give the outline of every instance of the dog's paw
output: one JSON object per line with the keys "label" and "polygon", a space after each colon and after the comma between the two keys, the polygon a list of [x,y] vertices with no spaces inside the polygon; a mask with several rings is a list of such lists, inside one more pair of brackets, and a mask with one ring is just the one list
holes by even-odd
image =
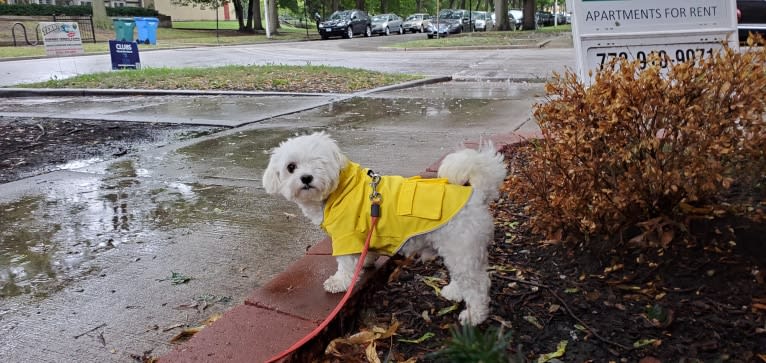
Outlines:
{"label": "dog's paw", "polygon": [[340,277],[336,275],[338,274],[332,276],[325,280],[323,284],[324,290],[330,293],[336,293],[345,292],[350,284],[351,280],[350,278],[346,278]]}
{"label": "dog's paw", "polygon": [[459,290],[456,283],[452,282],[447,285],[441,289],[441,295],[447,299],[455,302],[459,302],[463,300],[463,297]]}
{"label": "dog's paw", "polygon": [[420,253],[418,260],[421,263],[428,263],[434,260],[438,257],[438,255],[436,251],[430,248],[423,249]]}
{"label": "dog's paw", "polygon": [[485,309],[468,309],[463,310],[459,315],[459,320],[462,325],[475,326],[481,323],[488,318],[488,311]]}
{"label": "dog's paw", "polygon": [[378,257],[379,256],[373,253],[369,253],[366,257],[364,262],[363,267],[367,269],[372,268],[374,267]]}

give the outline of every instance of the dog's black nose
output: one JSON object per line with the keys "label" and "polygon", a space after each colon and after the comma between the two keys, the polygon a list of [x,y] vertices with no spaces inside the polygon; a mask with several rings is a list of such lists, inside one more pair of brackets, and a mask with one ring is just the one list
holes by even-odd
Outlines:
{"label": "dog's black nose", "polygon": [[311,175],[302,175],[300,179],[303,184],[309,185],[313,180],[313,176]]}

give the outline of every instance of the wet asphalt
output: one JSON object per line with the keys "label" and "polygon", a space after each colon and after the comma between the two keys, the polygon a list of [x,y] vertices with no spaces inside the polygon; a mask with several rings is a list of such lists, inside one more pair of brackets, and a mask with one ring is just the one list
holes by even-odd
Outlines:
{"label": "wet asphalt", "polygon": [[[532,106],[543,97],[543,82],[551,69],[562,71],[572,61],[572,57],[542,63],[540,70],[519,77],[518,70],[533,66],[522,62],[514,69],[510,58],[535,59],[572,50],[571,49],[481,50],[492,59],[510,59],[493,69],[481,61],[464,61],[462,68],[448,69],[429,75],[441,79],[405,87],[350,95],[246,95],[212,94],[190,96],[154,95],[55,96],[43,93],[28,97],[6,98],[0,106],[0,116],[32,116],[227,126],[229,130],[109,161],[84,160],[66,169],[0,185],[0,337],[0,360],[9,362],[130,361],[145,354],[160,355],[171,348],[170,340],[185,326],[197,326],[209,316],[230,309],[304,253],[308,246],[323,236],[320,230],[307,222],[296,207],[262,191],[260,178],[268,159],[267,151],[292,134],[327,130],[351,159],[385,174],[416,175],[462,142],[507,132],[533,132],[538,129],[531,118]],[[237,47],[237,51],[255,53],[268,51],[268,46]],[[354,49],[379,56],[386,51]],[[325,43],[342,49],[342,41]],[[270,51],[286,52],[281,44]],[[97,61],[85,56],[87,65]],[[194,49],[213,53],[217,49]]]}

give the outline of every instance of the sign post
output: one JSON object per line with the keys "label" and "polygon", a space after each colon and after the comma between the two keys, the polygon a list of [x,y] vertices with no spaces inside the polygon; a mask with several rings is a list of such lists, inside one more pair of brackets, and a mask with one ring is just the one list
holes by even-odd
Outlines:
{"label": "sign post", "polygon": [[709,56],[722,47],[723,42],[728,42],[729,46],[736,49],[738,44],[736,13],[736,0],[567,0],[573,2],[573,34],[578,74],[583,82],[590,83],[589,72],[598,70],[614,58],[619,57],[631,60],[638,60],[643,68],[652,63],[654,54],[659,55],[659,66],[666,70],[673,64],[699,59]]}

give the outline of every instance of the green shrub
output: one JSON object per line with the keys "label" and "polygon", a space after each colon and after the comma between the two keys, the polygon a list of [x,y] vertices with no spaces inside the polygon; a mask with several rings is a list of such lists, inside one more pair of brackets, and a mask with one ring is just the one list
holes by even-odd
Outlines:
{"label": "green shrub", "polygon": [[551,239],[567,238],[583,241],[620,241],[638,234],[634,227],[639,224],[648,232],[654,232],[654,241],[669,243],[684,227],[690,213],[707,213],[711,217],[726,206],[724,197],[733,185],[748,189],[763,182],[766,159],[766,129],[764,125],[764,111],[766,104],[766,48],[751,48],[739,52],[726,47],[722,51],[700,61],[677,64],[664,77],[659,66],[642,70],[638,62],[619,61],[595,73],[594,81],[588,88],[570,71],[556,77],[546,86],[547,100],[535,107],[534,114],[544,137],[533,141],[526,165],[518,167],[506,185],[510,197],[526,205],[533,229]]}
{"label": "green shrub", "polygon": [[[65,6],[41,4],[16,4],[12,5],[6,4],[0,4],[0,15],[23,16],[45,16],[62,15],[73,16],[92,15],[92,10],[90,5],[69,6]],[[128,16],[158,16],[160,13],[153,9],[142,8],[138,7],[106,7],[107,15],[111,17]]]}
{"label": "green shrub", "polygon": [[106,7],[107,15],[111,17],[130,17],[134,16],[149,17],[155,17],[161,14],[157,10],[145,8],[137,7]]}
{"label": "green shrub", "polygon": [[512,335],[511,332],[503,333],[502,328],[490,327],[484,332],[475,327],[466,326],[462,326],[458,329],[453,327],[451,339],[447,341],[444,349],[430,355],[437,361],[443,361],[453,363],[505,363],[515,361],[509,357],[508,350]]}

